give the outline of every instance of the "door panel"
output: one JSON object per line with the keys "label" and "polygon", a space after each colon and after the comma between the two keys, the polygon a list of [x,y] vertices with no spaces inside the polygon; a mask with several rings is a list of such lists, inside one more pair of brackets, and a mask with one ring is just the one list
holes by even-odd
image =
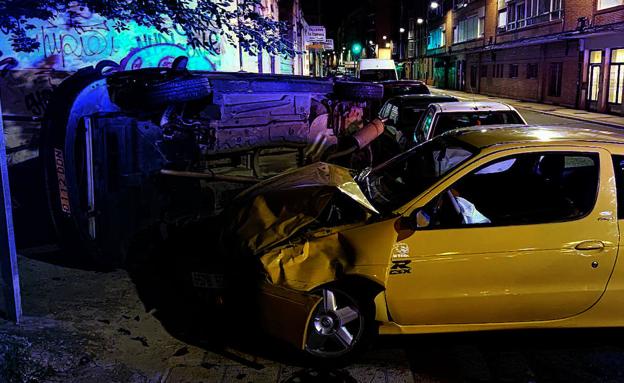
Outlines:
{"label": "door panel", "polygon": [[[600,155],[600,183],[596,203],[592,211],[585,217],[574,221],[550,223],[502,226],[468,226],[450,229],[430,229],[418,230],[402,240],[401,246],[407,249],[411,263],[411,272],[388,276],[388,306],[393,319],[400,324],[438,324],[515,322],[558,319],[572,316],[586,310],[599,300],[605,289],[616,260],[619,236],[615,213],[615,187],[609,154],[595,149]],[[439,195],[450,183],[438,188],[432,195]],[[428,201],[418,205],[424,206]]]}

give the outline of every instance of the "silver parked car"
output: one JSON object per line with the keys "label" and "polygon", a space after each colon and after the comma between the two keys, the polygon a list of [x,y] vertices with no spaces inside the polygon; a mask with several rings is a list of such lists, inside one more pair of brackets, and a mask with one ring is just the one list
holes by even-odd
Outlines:
{"label": "silver parked car", "polygon": [[497,102],[445,102],[431,104],[421,118],[414,132],[413,139],[414,143],[424,142],[434,137],[454,129],[472,126],[508,124],[519,124],[526,125],[526,122],[516,109],[509,105]]}

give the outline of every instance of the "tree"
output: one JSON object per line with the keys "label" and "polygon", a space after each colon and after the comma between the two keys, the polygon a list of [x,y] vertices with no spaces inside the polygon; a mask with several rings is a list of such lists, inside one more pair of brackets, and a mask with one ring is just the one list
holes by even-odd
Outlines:
{"label": "tree", "polygon": [[59,0],[0,0],[0,30],[10,35],[11,44],[16,51],[31,52],[39,48],[41,43],[27,34],[35,26],[28,21],[34,19],[51,20],[61,13],[74,14],[84,7],[104,17],[115,21],[113,26],[117,31],[128,30],[130,22],[135,21],[138,25],[155,27],[159,32],[167,33],[174,25],[188,36],[188,43],[194,47],[212,50],[211,45],[201,37],[206,30],[218,31],[231,44],[238,42],[243,49],[252,54],[257,54],[262,48],[274,55],[280,54],[294,56],[293,47],[281,36],[286,27],[285,23],[274,20],[259,13],[258,9],[261,5],[261,0],[77,0],[73,1]]}

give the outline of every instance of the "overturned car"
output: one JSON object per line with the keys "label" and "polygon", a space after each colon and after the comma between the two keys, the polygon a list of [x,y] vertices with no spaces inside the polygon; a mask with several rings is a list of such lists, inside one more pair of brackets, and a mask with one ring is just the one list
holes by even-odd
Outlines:
{"label": "overturned car", "polygon": [[168,225],[179,225],[207,216],[218,214],[236,192],[274,173],[321,160],[337,161],[349,166],[364,167],[371,163],[371,154],[366,145],[383,131],[383,123],[377,120],[363,128],[372,113],[366,108],[369,101],[383,98],[382,85],[362,82],[341,82],[297,76],[189,71],[185,69],[186,58],[180,56],[171,67],[120,72],[114,62],[102,62],[96,67],[83,69],[64,81],[55,91],[43,120],[40,151],[44,164],[49,204],[55,226],[62,243],[76,254],[89,254],[105,263],[121,264],[136,233],[146,230],[164,231]]}

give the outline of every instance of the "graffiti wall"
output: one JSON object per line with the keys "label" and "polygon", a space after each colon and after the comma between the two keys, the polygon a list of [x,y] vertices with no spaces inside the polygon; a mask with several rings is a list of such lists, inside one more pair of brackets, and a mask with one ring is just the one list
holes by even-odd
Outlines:
{"label": "graffiti wall", "polygon": [[[32,20],[35,28],[29,31],[29,36],[36,38],[41,45],[36,51],[29,53],[14,51],[8,35],[0,30],[0,89],[10,163],[21,162],[37,156],[38,124],[36,120],[43,115],[52,90],[72,72],[86,66],[92,66],[103,60],[111,60],[119,63],[126,70],[170,65],[174,58],[183,55],[189,57],[189,69],[215,71],[236,71],[241,68],[238,49],[222,41],[218,32],[208,31],[199,36],[211,49],[193,48],[187,44],[187,38],[182,31],[174,29],[167,35],[152,28],[131,23],[124,29],[114,20],[108,20],[81,7],[70,14],[61,15],[50,21]],[[258,62],[245,55],[246,61],[245,70],[257,68]]]}
{"label": "graffiti wall", "polygon": [[0,59],[11,60],[11,66],[19,68],[53,68],[57,70],[75,70],[88,65],[92,65],[104,59],[125,63],[128,69],[166,64],[172,55],[186,54],[189,58],[189,64],[192,69],[205,70],[216,70],[222,67],[221,54],[226,47],[222,42],[218,32],[206,31],[200,38],[212,49],[194,48],[187,45],[187,39],[184,33],[175,28],[168,34],[161,33],[152,28],[131,23],[127,24],[125,30],[116,20],[108,20],[81,7],[70,14],[60,15],[51,21],[30,21],[36,27],[28,33],[40,42],[39,50],[31,53],[14,52],[6,34],[0,34],[0,50],[3,54]]}

